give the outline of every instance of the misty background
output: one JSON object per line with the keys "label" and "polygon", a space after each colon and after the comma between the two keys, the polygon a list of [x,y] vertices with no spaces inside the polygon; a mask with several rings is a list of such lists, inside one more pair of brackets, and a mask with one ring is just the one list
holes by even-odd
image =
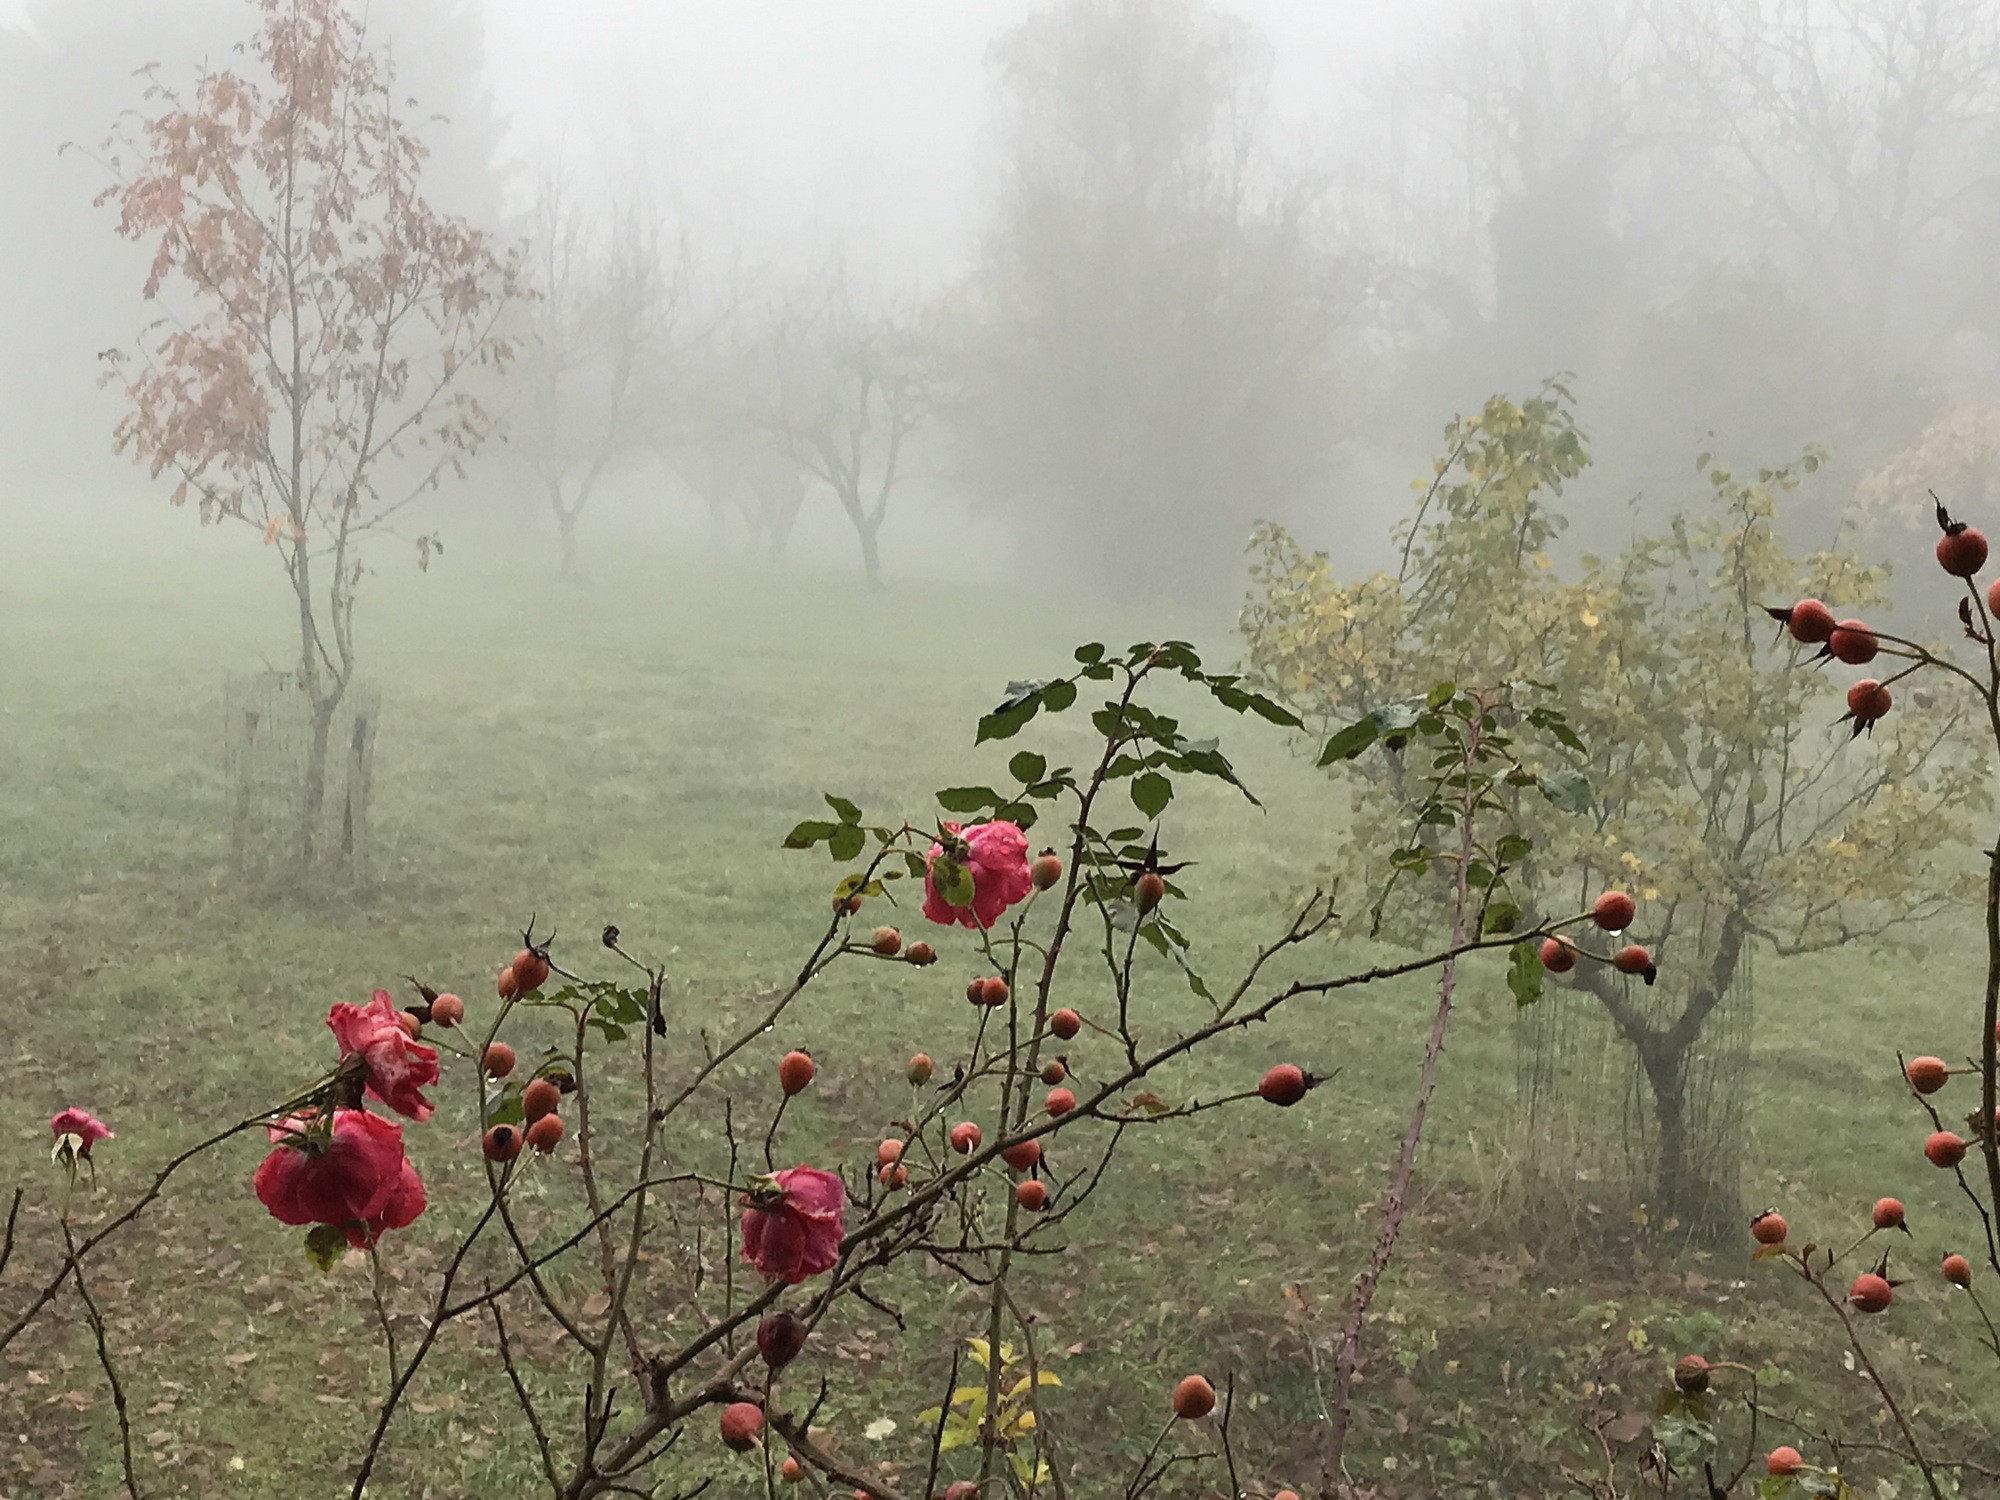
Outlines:
{"label": "misty background", "polygon": [[[506,432],[424,516],[458,557],[561,542],[555,495],[593,475],[571,540],[579,572],[638,546],[697,564],[717,551],[787,567],[860,572],[888,431],[903,439],[873,544],[889,577],[1004,557],[1017,584],[1060,583],[1226,606],[1241,598],[1241,548],[1254,521],[1273,517],[1360,567],[1382,560],[1448,418],[1566,371],[1598,461],[1573,544],[1616,546],[1644,512],[1679,504],[1699,451],[1752,467],[1825,443],[1832,464],[1787,517],[1798,543],[1891,552],[1926,483],[1968,506],[1985,497],[1995,438],[2000,17],[1971,0],[1434,3],[657,5],[399,0],[372,8],[434,149],[431,196],[509,239],[570,245],[567,279],[520,312],[530,348],[567,348],[496,393]],[[145,325],[144,252],[116,238],[101,144],[121,113],[143,107],[148,62],[169,82],[230,56],[250,17],[234,0],[15,0],[0,15],[0,141],[10,198],[0,273],[0,502],[28,554],[202,543],[107,439],[120,408],[95,358]],[[853,390],[859,348],[902,395],[897,419],[874,415],[851,518],[811,442]],[[621,261],[645,268],[617,314],[604,293]],[[617,433],[594,431],[622,358]]]}

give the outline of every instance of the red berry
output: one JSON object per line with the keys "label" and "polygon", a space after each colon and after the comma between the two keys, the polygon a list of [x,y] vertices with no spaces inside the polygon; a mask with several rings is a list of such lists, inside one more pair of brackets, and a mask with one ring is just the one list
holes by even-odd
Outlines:
{"label": "red berry", "polygon": [[1039,1212],[1046,1207],[1048,1200],[1048,1193],[1044,1184],[1036,1180],[1030,1179],[1017,1183],[1016,1194],[1017,1202],[1021,1208],[1031,1212]]}
{"label": "red berry", "polygon": [[2000,617],[2000,580],[1996,580],[1994,584],[1990,585],[1987,595],[1987,604],[1989,613]]}
{"label": "red berry", "polygon": [[1025,1172],[1038,1165],[1042,1156],[1042,1147],[1039,1139],[1029,1139],[1006,1148],[1001,1154],[1004,1161],[1017,1172]]}
{"label": "red berry", "polygon": [[1618,891],[1605,891],[1594,903],[1592,914],[1594,920],[1599,927],[1609,932],[1621,932],[1630,926],[1636,911],[1634,900],[1629,894]]}
{"label": "red berry", "polygon": [[1892,1197],[1883,1197],[1875,1203],[1872,1213],[1872,1221],[1876,1229],[1897,1229],[1906,1227],[1904,1206],[1900,1200]]}
{"label": "red berry", "polygon": [[1277,1065],[1268,1070],[1258,1085],[1258,1094],[1264,1101],[1281,1106],[1291,1106],[1303,1099],[1311,1086],[1308,1076],[1298,1066],[1287,1063]]}
{"label": "red berry", "polygon": [[1183,1420],[1197,1420],[1213,1410],[1215,1403],[1215,1392],[1210,1382],[1202,1376],[1192,1374],[1183,1378],[1176,1387],[1173,1396],[1173,1409],[1176,1417]]}
{"label": "red berry", "polygon": [[1788,1445],[1781,1445],[1770,1452],[1767,1459],[1767,1473],[1774,1477],[1794,1476],[1801,1472],[1804,1460],[1798,1451]]}
{"label": "red berry", "polygon": [[882,1140],[878,1145],[876,1156],[878,1166],[886,1166],[899,1160],[904,1151],[904,1143],[901,1139],[891,1138]]}
{"label": "red berry", "polygon": [[990,1008],[995,1008],[1006,1005],[1010,998],[1010,989],[1005,979],[998,976],[991,976],[981,981],[981,991],[978,1003]]}
{"label": "red berry", "polygon": [[943,1494],[943,1500],[979,1500],[979,1487],[975,1482],[967,1480],[959,1480],[948,1485]]}
{"label": "red berry", "polygon": [[1875,635],[1865,623],[1858,619],[1841,620],[1827,640],[1828,650],[1839,660],[1850,665],[1862,665],[1872,660],[1878,654],[1879,644]]}
{"label": "red berry", "polygon": [[1574,944],[1566,937],[1551,936],[1541,945],[1540,956],[1544,967],[1551,973],[1565,973],[1574,968],[1577,960],[1577,951]]}
{"label": "red berry", "polygon": [[482,1150],[486,1160],[502,1163],[514,1160],[519,1154],[522,1143],[522,1132],[514,1126],[502,1124],[493,1126],[486,1132],[482,1142]]}
{"label": "red berry", "polygon": [[1864,1273],[1855,1279],[1850,1288],[1850,1301],[1859,1311],[1873,1314],[1884,1310],[1890,1305],[1893,1298],[1893,1290],[1889,1282],[1881,1275],[1874,1273]]}
{"label": "red berry", "polygon": [[787,1483],[797,1483],[803,1480],[805,1476],[805,1470],[796,1457],[787,1455],[780,1467],[780,1477]]}
{"label": "red berry", "polygon": [[1847,693],[1847,705],[1858,729],[1866,729],[1887,715],[1893,705],[1893,696],[1890,689],[1877,680],[1869,678],[1859,680],[1850,686]]}
{"label": "red berry", "polygon": [[457,1026],[463,1020],[465,1008],[463,1000],[453,994],[440,994],[431,1004],[432,1019],[435,1024],[448,1028]]}
{"label": "red berry", "polygon": [[927,966],[935,962],[937,956],[934,948],[928,942],[918,941],[909,945],[903,955],[906,961],[916,966]]}
{"label": "red berry", "polygon": [[1700,1394],[1708,1389],[1710,1382],[1710,1366],[1708,1361],[1698,1354],[1688,1354],[1680,1358],[1675,1365],[1673,1378],[1677,1387],[1684,1392],[1691,1394]]}
{"label": "red berry", "polygon": [[899,1163],[882,1166],[878,1171],[878,1181],[892,1190],[901,1189],[908,1180],[907,1168]]}
{"label": "red berry", "polygon": [[981,1128],[975,1122],[960,1122],[951,1128],[949,1140],[953,1150],[963,1155],[969,1155],[978,1149],[982,1139]]}
{"label": "red berry", "polygon": [[530,994],[541,988],[548,977],[550,970],[547,959],[534,949],[525,949],[513,959],[511,967],[515,975],[517,992],[523,995]]}
{"label": "red berry", "polygon": [[1971,1269],[1968,1259],[1963,1254],[1953,1253],[1945,1256],[1941,1264],[1941,1273],[1946,1280],[1956,1286],[1967,1289],[1970,1285]]}
{"label": "red berry", "polygon": [[550,1079],[538,1077],[532,1080],[525,1088],[522,1095],[522,1106],[525,1119],[530,1124],[556,1111],[560,1106],[561,1094],[559,1087]]}
{"label": "red berry", "polygon": [[1833,613],[1824,603],[1814,597],[1801,600],[1790,609],[1787,627],[1795,640],[1807,644],[1821,644],[1826,642],[1834,630],[1836,623]]}
{"label": "red berry", "polygon": [[514,1049],[504,1042],[495,1041],[486,1046],[482,1062],[484,1072],[491,1078],[499,1079],[510,1075],[516,1064]]}
{"label": "red berry", "polygon": [[1983,533],[1969,526],[1955,532],[1949,532],[1940,538],[1936,548],[1936,556],[1941,566],[1947,573],[1957,577],[1969,578],[1976,574],[1988,558],[1988,545]]}
{"label": "red berry", "polygon": [[1966,1142],[1954,1132],[1941,1130],[1932,1134],[1926,1141],[1925,1154],[1932,1164],[1942,1169],[1953,1169],[1963,1160],[1967,1152]]}
{"label": "red berry", "polygon": [[1140,875],[1135,884],[1135,895],[1137,908],[1142,913],[1149,912],[1159,905],[1166,893],[1166,882],[1156,871],[1146,871]]}
{"label": "red berry", "polygon": [[1062,1083],[1068,1075],[1067,1066],[1059,1059],[1053,1059],[1042,1067],[1040,1076],[1044,1083],[1051,1086]]}
{"label": "red berry", "polygon": [[750,1402],[738,1402],[725,1407],[720,1419],[721,1437],[726,1446],[737,1452],[744,1452],[756,1445],[764,1424],[764,1416],[760,1406]]}
{"label": "red berry", "polygon": [[413,1040],[421,1038],[422,1026],[417,1016],[407,1011],[402,1011],[397,1013],[399,1022],[409,1037]]}
{"label": "red berry", "polygon": [[898,930],[892,926],[883,925],[874,930],[870,944],[872,951],[881,956],[892,957],[898,954],[902,946],[902,939]]}
{"label": "red berry", "polygon": [[759,1323],[756,1336],[758,1349],[767,1366],[773,1370],[781,1369],[795,1359],[803,1349],[808,1331],[806,1322],[793,1312],[782,1310],[766,1315]]}
{"label": "red berry", "polygon": [[1760,1244],[1777,1245],[1785,1243],[1788,1232],[1788,1225],[1783,1216],[1771,1211],[1758,1216],[1752,1223],[1752,1235]]}
{"label": "red berry", "polygon": [[1634,944],[1620,948],[1612,957],[1613,966],[1620,972],[1631,975],[1645,975],[1656,970],[1648,950],[1642,946]]}
{"label": "red berry", "polygon": [[920,1087],[929,1081],[934,1071],[934,1061],[926,1054],[919,1052],[911,1057],[906,1066],[906,1077],[911,1086]]}
{"label": "red berry", "polygon": [[1054,1088],[1049,1091],[1045,1103],[1046,1110],[1052,1116],[1063,1116],[1076,1109],[1077,1101],[1073,1092],[1066,1088]]}
{"label": "red berry", "polygon": [[565,1127],[562,1118],[558,1114],[548,1113],[533,1121],[527,1129],[527,1142],[540,1153],[547,1154],[554,1151],[564,1137]]}
{"label": "red berry", "polygon": [[858,895],[852,895],[845,897],[833,897],[833,909],[836,914],[843,915],[852,915],[858,913],[862,906],[862,898]]}
{"label": "red berry", "polygon": [[1927,1055],[1913,1058],[1906,1067],[1906,1077],[1912,1088],[1924,1095],[1932,1094],[1942,1088],[1948,1080],[1949,1072],[1947,1065],[1942,1059]]}
{"label": "red berry", "polygon": [[519,990],[515,973],[511,965],[501,971],[496,981],[497,993],[502,1000],[514,999]]}
{"label": "red berry", "polygon": [[1062,860],[1052,851],[1045,851],[1030,864],[1030,873],[1032,882],[1036,889],[1045,891],[1052,888],[1060,881],[1063,871]]}
{"label": "red berry", "polygon": [[784,1095],[789,1098],[803,1092],[812,1082],[816,1074],[816,1065],[811,1057],[803,1051],[795,1050],[786,1054],[780,1061],[779,1079]]}
{"label": "red berry", "polygon": [[1301,1500],[1297,1492],[1289,1489],[1281,1489],[1273,1495],[1272,1500]]}
{"label": "red berry", "polygon": [[1067,1041],[1072,1039],[1079,1034],[1082,1025],[1080,1016],[1074,1009],[1062,1008],[1052,1013],[1049,1018],[1050,1032],[1059,1039]]}

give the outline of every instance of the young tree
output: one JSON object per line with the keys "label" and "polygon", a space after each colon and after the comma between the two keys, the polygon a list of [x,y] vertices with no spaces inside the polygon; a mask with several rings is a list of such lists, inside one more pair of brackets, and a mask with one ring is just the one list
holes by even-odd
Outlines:
{"label": "young tree", "polygon": [[[1496,397],[1478,417],[1452,424],[1431,487],[1409,529],[1402,571],[1347,583],[1277,527],[1262,534],[1254,595],[1244,617],[1255,677],[1322,721],[1354,724],[1335,761],[1408,721],[1403,701],[1439,679],[1547,682],[1589,752],[1570,800],[1590,815],[1573,821],[1522,815],[1537,848],[1513,881],[1530,922],[1611,884],[1639,897],[1639,930],[1660,970],[1656,990],[1604,963],[1582,964],[1573,981],[1601,1005],[1645,1077],[1653,1113],[1651,1214],[1700,1240],[1729,1233],[1737,1204],[1700,1162],[1688,1110],[1688,1069],[1756,943],[1783,953],[1816,951],[1896,931],[1948,904],[1962,883],[1934,851],[1951,840],[1963,811],[1986,800],[1983,776],[1959,745],[1966,715],[1958,705],[1919,698],[1873,729],[1869,746],[1845,746],[1858,724],[1835,724],[1839,689],[1796,650],[1775,649],[1753,613],[1760,604],[1822,594],[1849,607],[1880,604],[1883,574],[1842,553],[1789,554],[1775,531],[1776,496],[1795,486],[1818,459],[1742,479],[1702,456],[1712,498],[1611,560],[1588,559],[1566,578],[1548,554],[1567,521],[1552,502],[1590,460],[1559,387],[1519,405]],[[1378,835],[1410,769],[1383,762],[1359,809],[1363,838]]]}
{"label": "young tree", "polygon": [[519,440],[558,527],[562,576],[575,578],[578,522],[607,468],[647,440],[647,397],[658,372],[650,367],[660,358],[677,322],[687,262],[685,245],[668,260],[656,222],[637,204],[615,212],[608,233],[592,227],[556,179],[546,182],[536,208],[529,274],[536,294],[528,309],[523,354],[529,413]]}
{"label": "young tree", "polygon": [[868,588],[882,588],[879,537],[894,490],[907,478],[910,439],[930,413],[935,385],[933,364],[914,317],[906,312],[874,315],[857,306],[851,282],[843,269],[825,275],[780,308],[766,341],[762,418],[776,445],[802,470],[830,487],[856,531]]}
{"label": "young tree", "polygon": [[[297,606],[300,684],[311,710],[311,736],[302,789],[300,860],[313,862],[333,717],[356,672],[354,617],[366,539],[389,530],[419,498],[463,465],[493,427],[474,380],[506,365],[512,350],[497,325],[518,289],[518,265],[479,230],[433,209],[422,195],[426,149],[398,112],[393,65],[342,0],[259,0],[262,24],[247,49],[259,75],[205,71],[187,93],[158,83],[147,90],[152,116],[110,146],[116,181],[101,197],[119,209],[118,233],[154,251],[144,293],[166,309],[131,352],[108,354],[107,381],[122,388],[128,405],[115,439],[154,475],[177,474],[176,505],[194,496],[204,522],[239,521],[257,529],[287,575]],[[420,567],[441,547],[435,534],[414,539]]]}

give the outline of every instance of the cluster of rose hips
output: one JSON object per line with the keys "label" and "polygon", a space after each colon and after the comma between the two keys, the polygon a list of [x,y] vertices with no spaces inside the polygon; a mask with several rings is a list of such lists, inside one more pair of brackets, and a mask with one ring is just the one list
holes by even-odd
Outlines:
{"label": "cluster of rose hips", "polygon": [[[482,1140],[482,1153],[488,1161],[503,1165],[517,1158],[525,1144],[545,1155],[553,1152],[564,1138],[565,1125],[559,1113],[562,1095],[575,1085],[567,1077],[537,1076],[531,1078],[521,1090],[522,1125],[500,1123],[489,1126]],[[497,978],[496,989],[502,1000],[514,1000],[534,994],[548,979],[550,968],[546,947],[531,944],[521,950]],[[513,1046],[497,1040],[488,1043],[480,1059],[484,1075],[497,1082],[510,1077],[518,1061]]]}
{"label": "cluster of rose hips", "polygon": [[[1602,893],[1595,902],[1590,915],[1597,926],[1609,933],[1620,934],[1628,929],[1636,914],[1635,902],[1628,893],[1613,890]],[[1640,977],[1651,986],[1658,972],[1648,950],[1637,943],[1620,947],[1608,960],[1620,973]],[[1569,937],[1553,934],[1544,940],[1540,950],[1541,963],[1551,973],[1567,973],[1576,966],[1581,950]]]}

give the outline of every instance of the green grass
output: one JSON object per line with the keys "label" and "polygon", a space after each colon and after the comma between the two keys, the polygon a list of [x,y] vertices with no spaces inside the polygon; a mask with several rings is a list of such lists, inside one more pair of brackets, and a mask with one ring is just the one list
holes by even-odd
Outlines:
{"label": "green grass", "polygon": [[[1018,743],[972,749],[972,724],[1010,678],[1059,672],[1076,640],[1178,629],[1131,617],[1075,616],[992,583],[862,595],[845,581],[608,565],[587,589],[551,587],[528,556],[479,559],[423,581],[389,570],[364,601],[366,672],[384,691],[374,816],[380,880],[308,901],[227,878],[220,679],[285,655],[283,602],[255,545],[165,533],[150,557],[26,569],[0,607],[0,942],[8,1116],[0,1135],[7,1177],[29,1185],[25,1247],[0,1287],[0,1311],[52,1260],[46,1116],[76,1101],[118,1130],[76,1212],[85,1221],[122,1201],[205,1124],[254,1110],[329,1061],[326,1006],[413,973],[489,1007],[491,977],[533,912],[571,963],[606,974],[593,936],[608,921],[674,972],[670,1071],[751,1017],[757,993],[791,971],[819,931],[836,866],[777,844],[831,789],[890,819],[929,817],[934,788],[1002,777],[1007,752],[1029,744],[1061,762],[1089,749],[1081,715],[1036,723]],[[1239,1088],[1281,1056],[1339,1076],[1294,1112],[1247,1108],[1136,1136],[1103,1194],[1023,1287],[1065,1385],[1051,1412],[1066,1452],[1101,1481],[1121,1449],[1143,1448],[1180,1372],[1235,1373],[1251,1405],[1240,1435],[1251,1493],[1305,1482],[1344,1289],[1366,1253],[1372,1204],[1407,1108],[1432,998],[1410,981],[1298,1004],[1159,1080],[1169,1097]],[[1741,1256],[1533,1255],[1514,1216],[1513,1009],[1495,965],[1472,971],[1421,1160],[1422,1195],[1380,1303],[1353,1462],[1384,1496],[1560,1496],[1571,1457],[1596,1461],[1586,1417],[1650,1407],[1668,1359],[1687,1346],[1787,1372],[1780,1399],[1877,1438],[1871,1403],[1799,1290]],[[383,1376],[360,1258],[321,1278],[246,1190],[260,1146],[240,1142],[204,1159],[91,1270],[132,1395],[146,1493],[286,1497],[341,1493]],[[1918,1152],[1924,1127],[1884,1075],[1896,1048],[1955,1052],[1978,980],[1969,930],[1940,923],[1917,952],[1760,962],[1745,1194],[1829,1241],[1885,1190],[1905,1197],[1921,1244],[1897,1309],[1869,1326],[1877,1356],[1966,1447],[2000,1416],[1991,1370],[1932,1280],[1939,1221],[1965,1226]],[[822,1080],[786,1119],[785,1156],[861,1158],[907,1098],[901,1062],[919,1047],[947,1060],[963,1044],[972,949],[951,935],[937,969],[841,965],[722,1081],[748,1119],[767,1118],[776,1054],[803,1042],[819,1055]],[[1266,811],[1214,786],[1185,791],[1165,824],[1191,898],[1183,919],[1208,974],[1229,978],[1336,856],[1340,799],[1270,727],[1189,705],[1220,734]],[[849,1458],[910,1466],[957,1336],[976,1331],[977,1298],[913,1271],[892,1284],[909,1333],[858,1307],[814,1344],[794,1381],[835,1378],[821,1421]],[[70,1299],[0,1361],[0,1496],[99,1496],[118,1487],[109,1403]],[[535,1459],[481,1325],[465,1324],[420,1379],[374,1493],[437,1497],[533,1493]],[[434,1211],[388,1254],[406,1339],[439,1260],[437,1229],[476,1213],[482,1193],[462,1065],[435,1120],[408,1132]],[[762,1493],[761,1473],[722,1452],[701,1420],[668,1471],[717,1479],[712,1494]],[[576,1378],[574,1354],[525,1304],[510,1304],[512,1329],[546,1383]],[[1145,969],[1149,1028],[1192,1021],[1199,1007],[1171,968]],[[1376,955],[1357,939],[1297,954],[1273,976],[1349,968]],[[530,1218],[568,1210],[572,1171],[552,1166],[526,1184]],[[712,1110],[674,1142],[682,1158],[715,1165],[725,1148]],[[685,1300],[669,1285],[646,1305],[659,1327],[686,1327]],[[1104,988],[1083,964],[1065,998],[1088,1011]],[[1212,628],[1197,640],[1220,663],[1234,645]],[[899,1431],[874,1443],[861,1430],[884,1415]]]}

